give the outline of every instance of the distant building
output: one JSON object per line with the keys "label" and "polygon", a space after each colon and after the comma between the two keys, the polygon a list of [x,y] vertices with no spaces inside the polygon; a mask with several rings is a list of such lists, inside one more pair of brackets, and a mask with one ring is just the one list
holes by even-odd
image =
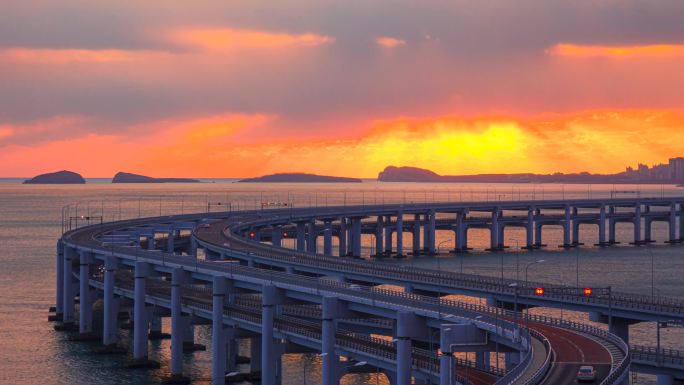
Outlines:
{"label": "distant building", "polygon": [[673,158],[669,159],[669,166],[671,174],[671,178],[676,181],[684,181],[684,157]]}

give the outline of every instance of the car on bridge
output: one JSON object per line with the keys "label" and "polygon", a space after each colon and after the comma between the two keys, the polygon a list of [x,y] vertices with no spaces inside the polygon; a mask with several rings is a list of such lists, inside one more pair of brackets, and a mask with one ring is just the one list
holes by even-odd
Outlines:
{"label": "car on bridge", "polygon": [[589,365],[584,365],[579,368],[577,375],[577,381],[580,382],[594,382],[596,379],[596,371],[594,367]]}

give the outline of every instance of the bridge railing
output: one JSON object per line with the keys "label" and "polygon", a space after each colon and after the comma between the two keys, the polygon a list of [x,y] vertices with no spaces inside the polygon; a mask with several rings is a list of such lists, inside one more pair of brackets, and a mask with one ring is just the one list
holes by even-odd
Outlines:
{"label": "bridge railing", "polygon": [[636,345],[632,345],[630,348],[632,359],[636,360],[654,362],[657,364],[669,364],[682,366],[684,363],[684,351],[672,349],[651,347]]}

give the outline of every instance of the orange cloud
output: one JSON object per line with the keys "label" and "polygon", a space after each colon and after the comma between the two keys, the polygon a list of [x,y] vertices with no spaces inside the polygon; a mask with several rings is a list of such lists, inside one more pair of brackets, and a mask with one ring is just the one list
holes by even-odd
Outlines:
{"label": "orange cloud", "polygon": [[383,37],[379,37],[375,40],[377,44],[385,48],[392,48],[403,45],[406,43],[404,40],[391,37],[385,37],[387,36]]}
{"label": "orange cloud", "polygon": [[210,51],[222,51],[243,48],[272,49],[276,48],[299,47],[312,47],[327,44],[334,42],[334,38],[328,36],[311,33],[298,34],[278,33],[254,30],[222,28],[218,29],[206,28],[192,28],[172,31],[170,35],[171,41],[177,44]]}
{"label": "orange cloud", "polygon": [[[262,115],[229,115],[183,120],[169,120],[129,128],[119,135],[84,135],[77,138],[52,141],[32,146],[0,146],[0,175],[30,175],[45,171],[45,167],[73,169],[88,176],[108,176],[121,169],[165,176],[222,177],[244,177],[277,172],[311,172],[343,176],[374,177],[387,165],[409,165],[431,169],[441,174],[509,173],[528,172],[542,173],[587,171],[597,173],[613,173],[640,162],[651,164],[665,162],[670,157],[684,155],[684,115],[673,111],[651,110],[622,110],[618,111],[589,111],[544,118],[483,117],[472,119],[445,116],[420,119],[402,118],[373,122],[359,135],[344,137],[315,138],[300,136],[296,139],[269,139],[268,131],[278,131],[280,123],[274,117]],[[236,136],[258,135],[259,140],[243,143]]]}
{"label": "orange cloud", "polygon": [[684,45],[670,45],[666,44],[646,45],[624,46],[577,45],[575,44],[566,44],[562,43],[552,47],[547,51],[550,55],[568,57],[607,57],[616,58],[639,57],[684,57]]}
{"label": "orange cloud", "polygon": [[139,61],[160,58],[170,55],[159,51],[141,50],[128,50],[110,49],[100,50],[78,49],[10,48],[0,50],[0,61],[29,62],[36,63],[59,64],[82,63],[109,63]]}

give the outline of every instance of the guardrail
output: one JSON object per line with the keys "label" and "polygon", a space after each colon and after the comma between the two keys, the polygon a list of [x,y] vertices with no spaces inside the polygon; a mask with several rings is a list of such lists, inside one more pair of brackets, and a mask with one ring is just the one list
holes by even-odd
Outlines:
{"label": "guardrail", "polygon": [[684,351],[662,348],[658,349],[655,347],[650,347],[638,345],[632,345],[630,348],[630,352],[633,360],[639,360],[653,362],[659,365],[662,364],[668,364],[684,366]]}

